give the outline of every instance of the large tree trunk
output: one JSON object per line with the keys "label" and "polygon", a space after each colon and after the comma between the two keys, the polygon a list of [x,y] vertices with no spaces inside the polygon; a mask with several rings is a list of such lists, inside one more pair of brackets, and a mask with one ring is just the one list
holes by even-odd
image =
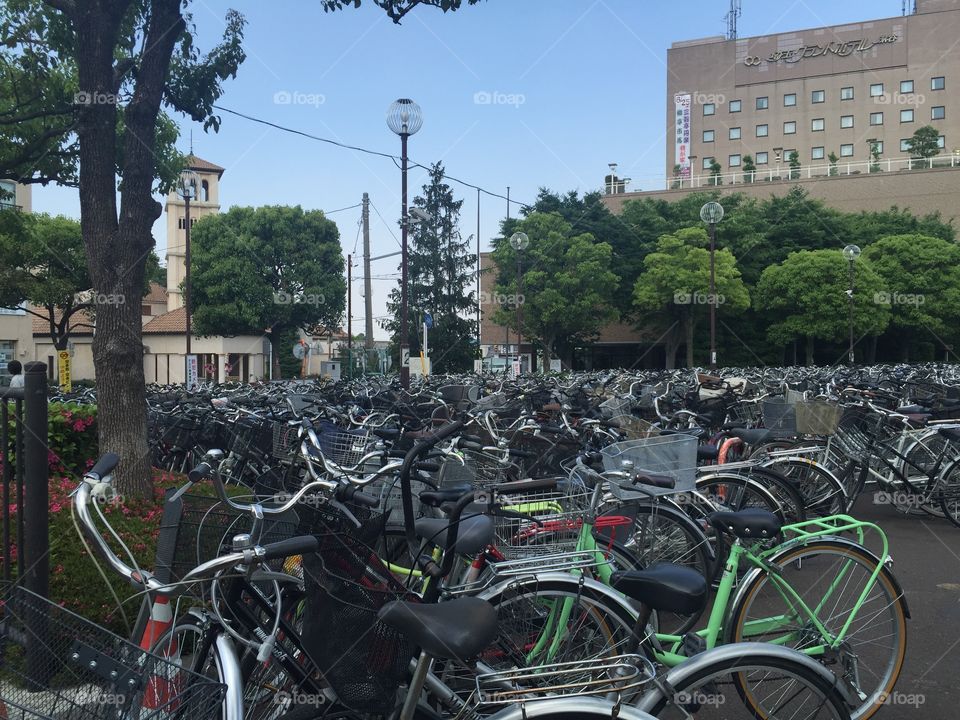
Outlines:
{"label": "large tree trunk", "polygon": [[805,353],[806,358],[805,363],[807,366],[811,366],[815,364],[814,359],[814,336],[807,336],[806,340]]}
{"label": "large tree trunk", "polygon": [[694,320],[691,313],[684,321],[684,328],[686,348],[686,367],[690,368],[694,367]]}
{"label": "large tree trunk", "polygon": [[665,354],[665,365],[666,369],[671,370],[676,368],[676,357],[680,344],[680,334],[678,328],[674,328],[667,333],[664,346]]}
{"label": "large tree trunk", "polygon": [[[150,230],[163,209],[153,198],[155,127],[172,50],[184,27],[177,0],[152,0],[142,62],[137,70],[135,91],[125,111],[124,165],[119,222],[116,202],[117,108],[112,102],[97,102],[82,106],[79,112],[81,226],[94,292],[118,297],[123,301],[99,307],[93,349],[97,383],[100,451],[119,453],[121,460],[116,473],[117,487],[125,495],[145,495],[151,491],[151,464],[147,441],[140,307],[146,260],[155,243]],[[115,77],[114,54],[118,31],[132,0],[87,0],[74,6],[80,90],[105,98],[117,96],[120,78]]]}

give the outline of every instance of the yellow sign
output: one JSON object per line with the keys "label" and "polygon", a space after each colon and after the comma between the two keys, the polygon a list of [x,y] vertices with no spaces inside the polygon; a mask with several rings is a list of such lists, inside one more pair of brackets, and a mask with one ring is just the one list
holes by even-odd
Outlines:
{"label": "yellow sign", "polygon": [[58,355],[59,377],[60,387],[63,392],[71,392],[72,388],[71,373],[71,359],[69,351],[59,351]]}

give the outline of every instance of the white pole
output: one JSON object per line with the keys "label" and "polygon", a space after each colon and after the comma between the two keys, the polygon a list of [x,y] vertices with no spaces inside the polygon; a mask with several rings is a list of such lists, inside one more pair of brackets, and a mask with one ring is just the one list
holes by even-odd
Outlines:
{"label": "white pole", "polygon": [[425,321],[423,324],[423,373],[425,376],[429,374],[427,370],[427,363],[429,362],[428,347],[428,327]]}

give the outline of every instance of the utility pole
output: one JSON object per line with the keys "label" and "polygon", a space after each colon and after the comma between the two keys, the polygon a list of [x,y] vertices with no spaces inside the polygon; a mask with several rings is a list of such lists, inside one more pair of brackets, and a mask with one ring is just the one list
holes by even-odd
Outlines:
{"label": "utility pole", "polygon": [[365,306],[365,340],[364,344],[366,357],[366,364],[368,368],[375,368],[373,328],[372,293],[369,222],[369,194],[364,191],[362,199],[362,226],[364,257],[364,284]]}
{"label": "utility pole", "polygon": [[347,362],[348,366],[346,375],[349,380],[352,376],[352,276],[352,255],[348,253],[347,264],[347,333],[348,337],[347,352]]}

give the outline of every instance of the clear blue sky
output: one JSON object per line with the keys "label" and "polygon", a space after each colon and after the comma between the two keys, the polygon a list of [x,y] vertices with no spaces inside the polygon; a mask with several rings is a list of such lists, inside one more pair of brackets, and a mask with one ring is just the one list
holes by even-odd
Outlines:
{"label": "clear blue sky", "polygon": [[[276,0],[272,2],[201,0],[192,4],[201,47],[209,48],[222,30],[225,11],[234,6],[248,18],[245,42],[247,58],[236,80],[227,82],[222,106],[316,135],[385,152],[399,153],[399,139],[387,129],[383,115],[394,98],[411,97],[423,107],[424,127],[410,141],[410,157],[424,164],[442,159],[449,174],[504,195],[510,185],[512,199],[531,203],[541,185],[559,191],[600,189],[609,162],[618,162],[620,175],[633,178],[631,189],[656,189],[663,185],[666,51],[672,41],[725,33],[726,0],[659,2],[652,0],[489,0],[448,15],[429,7],[416,8],[398,27],[368,0],[359,8],[324,15],[317,0]],[[373,255],[398,250],[396,221],[400,213],[400,172],[390,160],[325,145],[225,114],[220,132],[207,134],[193,125],[195,154],[227,168],[221,183],[221,206],[283,204],[330,210],[356,204],[365,190],[386,222],[371,212]],[[900,0],[743,0],[740,37],[900,15]],[[76,190],[35,187],[34,211],[80,215]],[[387,291],[396,283],[396,258],[374,262],[374,316],[383,315]],[[503,200],[484,196],[481,201],[481,240],[485,248],[507,210]],[[359,208],[331,215],[340,228],[344,253],[359,251]],[[463,187],[462,230],[464,237],[476,231],[477,191]],[[362,283],[355,283],[354,327],[362,329]],[[153,228],[161,258],[166,241],[163,217]],[[424,183],[424,171],[414,170],[409,178],[413,192]],[[191,123],[181,119],[183,151],[188,149]],[[505,103],[477,104],[476,94],[485,93]]]}

